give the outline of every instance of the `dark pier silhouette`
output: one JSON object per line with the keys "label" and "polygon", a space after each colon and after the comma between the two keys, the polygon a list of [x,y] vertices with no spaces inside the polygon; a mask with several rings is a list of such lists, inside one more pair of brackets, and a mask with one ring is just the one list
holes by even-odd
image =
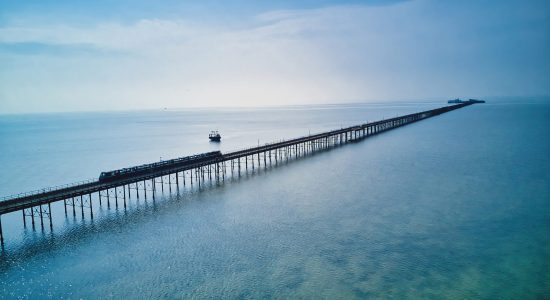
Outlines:
{"label": "dark pier silhouette", "polygon": [[151,197],[155,199],[159,184],[163,193],[166,185],[171,194],[173,186],[179,192],[180,186],[195,185],[199,187],[207,181],[224,181],[227,176],[241,176],[241,173],[307,155],[311,153],[363,139],[393,129],[476,103],[472,100],[457,104],[374,122],[349,127],[237,151],[215,155],[201,155],[185,158],[173,164],[154,164],[146,165],[148,169],[137,172],[129,172],[122,176],[115,176],[107,180],[90,181],[58,188],[47,189],[0,198],[0,243],[4,243],[1,220],[3,214],[21,211],[24,227],[29,221],[34,229],[39,221],[42,230],[46,227],[53,229],[51,210],[51,203],[63,201],[66,216],[68,207],[72,207],[73,216],[77,213],[77,207],[84,218],[85,210],[89,209],[90,217],[93,218],[93,205],[102,205],[126,208],[127,202],[132,192],[137,199]]}

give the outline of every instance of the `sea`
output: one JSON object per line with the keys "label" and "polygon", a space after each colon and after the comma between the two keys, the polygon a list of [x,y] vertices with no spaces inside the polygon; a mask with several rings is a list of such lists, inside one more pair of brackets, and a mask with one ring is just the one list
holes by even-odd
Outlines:
{"label": "sea", "polygon": [[[28,216],[25,228],[21,211],[0,216],[5,240],[0,253],[0,299],[153,299],[157,298],[216,299],[550,299],[550,98],[507,97],[486,99],[486,104],[476,104],[336,148],[261,168],[220,181],[205,182],[200,188],[188,186],[157,191],[156,199],[131,196],[126,207],[102,204],[94,197],[91,217],[89,207],[69,207],[66,215],[62,201],[51,206],[53,231],[46,218],[43,230],[37,217],[34,229]],[[225,152],[425,110],[447,105],[445,101],[405,101],[380,103],[252,108],[167,109],[134,111],[0,115],[0,197],[95,178],[104,171],[212,151]],[[223,137],[220,143],[208,142],[209,131],[218,130]]]}

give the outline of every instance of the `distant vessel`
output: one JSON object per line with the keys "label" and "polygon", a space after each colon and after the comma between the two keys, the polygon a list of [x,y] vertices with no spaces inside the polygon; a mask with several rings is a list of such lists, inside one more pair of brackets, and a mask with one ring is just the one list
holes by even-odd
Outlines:
{"label": "distant vessel", "polygon": [[210,142],[211,141],[219,142],[221,139],[221,135],[217,132],[219,131],[211,131],[209,135]]}
{"label": "distant vessel", "polygon": [[449,104],[464,103],[485,103],[485,101],[483,100],[474,99],[470,99],[466,101],[462,100],[458,98],[451,100],[448,101]]}

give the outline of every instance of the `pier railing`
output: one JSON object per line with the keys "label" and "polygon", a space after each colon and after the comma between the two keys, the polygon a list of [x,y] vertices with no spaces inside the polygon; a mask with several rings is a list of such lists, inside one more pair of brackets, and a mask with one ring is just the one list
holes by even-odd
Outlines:
{"label": "pier railing", "polygon": [[89,179],[83,180],[66,184],[53,186],[34,190],[26,192],[22,192],[17,194],[8,195],[6,196],[0,197],[0,202],[5,201],[11,200],[24,197],[46,194],[50,192],[65,189],[71,187],[78,186],[90,183],[97,181],[97,178],[91,178]]}

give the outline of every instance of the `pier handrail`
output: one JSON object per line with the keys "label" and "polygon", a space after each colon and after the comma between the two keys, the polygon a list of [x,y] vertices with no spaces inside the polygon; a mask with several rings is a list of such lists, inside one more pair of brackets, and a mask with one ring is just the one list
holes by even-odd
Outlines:
{"label": "pier handrail", "polygon": [[60,190],[66,188],[72,187],[89,183],[96,182],[98,178],[92,178],[84,180],[83,180],[66,184],[47,187],[30,191],[18,193],[19,194],[14,194],[0,197],[0,202],[4,201],[8,201],[14,199],[24,197],[36,195],[45,194],[49,192],[54,191]]}

